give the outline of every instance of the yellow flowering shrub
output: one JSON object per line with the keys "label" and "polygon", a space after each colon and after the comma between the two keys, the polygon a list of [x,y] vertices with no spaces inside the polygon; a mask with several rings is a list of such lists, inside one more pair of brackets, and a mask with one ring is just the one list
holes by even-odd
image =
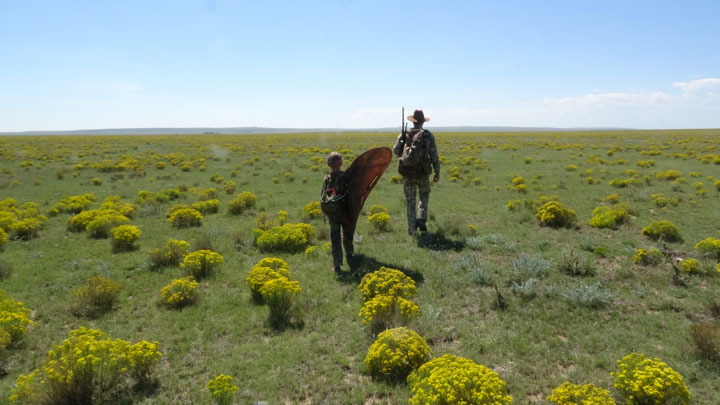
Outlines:
{"label": "yellow flowering shrub", "polygon": [[162,288],[161,293],[161,297],[164,303],[173,307],[181,307],[190,304],[195,301],[197,294],[196,290],[199,283],[191,276],[181,278],[172,280],[170,284]]}
{"label": "yellow flowering shrub", "polygon": [[649,225],[642,229],[642,234],[652,240],[661,240],[669,242],[678,242],[682,240],[679,228],[671,222],[667,220],[654,220]]}
{"label": "yellow flowering shrub", "polygon": [[320,201],[312,201],[304,206],[303,211],[303,215],[305,218],[312,219],[319,218],[322,214]]}
{"label": "yellow flowering shrub", "polygon": [[656,194],[651,194],[651,198],[654,204],[659,208],[667,207],[669,205],[678,206],[679,202],[678,198],[671,197],[667,197],[661,193]]}
{"label": "yellow flowering shrub", "polygon": [[507,394],[506,384],[497,373],[468,359],[447,354],[429,361],[410,374],[407,379],[413,394],[409,400],[409,404],[458,404],[507,405],[512,404],[512,397]]}
{"label": "yellow flowering shrub", "polygon": [[269,280],[264,283],[260,289],[260,294],[263,300],[268,306],[270,310],[269,315],[270,326],[277,327],[287,324],[290,320],[291,310],[295,298],[302,290],[298,282],[289,280],[286,276],[281,276]]}
{"label": "yellow flowering shrub", "polygon": [[549,201],[538,208],[536,216],[541,225],[555,228],[562,227],[570,227],[576,222],[576,212],[557,201]]}
{"label": "yellow flowering shrub", "polygon": [[149,191],[145,190],[140,190],[142,191],[139,191],[136,197],[135,202],[141,205],[147,205],[155,203],[156,201],[153,193]]}
{"label": "yellow flowering shrub", "polygon": [[216,377],[207,383],[206,387],[210,392],[211,399],[218,405],[229,405],[231,404],[236,393],[238,392],[239,388],[232,384],[233,380],[233,377],[228,375],[221,374]]}
{"label": "yellow flowering shrub", "polygon": [[370,215],[372,215],[380,213],[386,213],[388,212],[387,208],[384,207],[379,205],[372,205],[370,208]]}
{"label": "yellow flowering shrub", "polygon": [[647,266],[651,265],[653,266],[658,264],[662,262],[664,258],[663,254],[657,249],[649,249],[639,248],[635,249],[635,253],[632,259],[633,263],[642,265]]}
{"label": "yellow flowering shrub", "polygon": [[236,198],[232,200],[228,203],[228,210],[230,214],[236,215],[241,214],[246,210],[255,207],[257,202],[257,196],[251,192],[245,191],[236,196]]}
{"label": "yellow flowering shrub", "polygon": [[379,334],[369,349],[364,361],[368,367],[370,374],[376,377],[392,380],[405,379],[408,374],[419,367],[428,360],[431,353],[430,348],[424,338],[414,331],[404,326],[386,330]]}
{"label": "yellow flowering shrub", "polygon": [[198,210],[201,214],[210,214],[219,212],[220,202],[218,199],[211,199],[197,202],[191,205],[192,209]]}
{"label": "yellow flowering shrub", "polygon": [[3,228],[0,228],[0,248],[8,242],[8,236],[6,232],[5,232]]}
{"label": "yellow flowering shrub", "polygon": [[190,246],[188,242],[181,240],[169,239],[163,247],[154,249],[150,253],[150,259],[155,267],[170,267],[179,265],[187,254],[188,250]]}
{"label": "yellow flowering shrub", "polygon": [[91,193],[88,193],[80,195],[66,197],[61,199],[60,202],[53,207],[60,213],[64,213],[77,214],[84,210],[96,200],[96,196]]}
{"label": "yellow flowering shrub", "polygon": [[31,311],[26,308],[22,302],[15,300],[8,296],[4,290],[0,289],[0,331],[4,331],[9,337],[11,342],[18,341],[26,333],[26,327],[35,324],[29,317]]}
{"label": "yellow flowering shrub", "polygon": [[617,204],[611,207],[609,206],[599,206],[594,209],[590,221],[590,226],[598,228],[609,228],[614,229],[630,220],[630,215],[623,206]]}
{"label": "yellow flowering shrub", "polygon": [[615,204],[619,203],[620,199],[620,196],[616,193],[612,193],[604,198],[604,201],[609,202],[607,203]]}
{"label": "yellow flowering shrub", "polygon": [[33,217],[27,218],[17,221],[10,225],[10,230],[13,234],[14,239],[28,240],[37,237],[39,231],[47,220],[43,215],[39,217]]}
{"label": "yellow flowering shrub", "polygon": [[283,251],[286,252],[296,252],[304,250],[305,246],[315,237],[315,230],[313,226],[308,224],[303,223],[293,224],[289,223],[263,231],[261,229],[256,235],[256,244],[261,252]]}
{"label": "yellow flowering shrub", "polygon": [[134,242],[141,237],[142,233],[138,227],[133,225],[121,225],[112,229],[111,230],[111,241],[114,251],[129,251],[134,249]]}
{"label": "yellow flowering shrub", "polygon": [[507,204],[506,203],[506,208],[511,211],[517,211],[523,208],[524,205],[522,200],[509,200]]}
{"label": "yellow flowering shrub", "polygon": [[694,248],[699,252],[704,253],[717,259],[720,259],[720,239],[717,239],[709,237],[697,243]]}
{"label": "yellow flowering shrub", "polygon": [[669,170],[657,172],[656,174],[656,178],[671,181],[676,180],[681,177],[682,173],[676,170],[670,169]]}
{"label": "yellow flowering shrub", "polygon": [[399,270],[385,267],[383,267],[373,272],[368,273],[362,279],[358,287],[359,290],[363,295],[365,301],[369,300],[379,295],[399,296],[408,299],[412,299],[417,292],[414,280]]}
{"label": "yellow flowering shrub", "polygon": [[121,196],[110,196],[105,199],[101,205],[100,210],[113,210],[118,212],[122,215],[128,218],[134,218],[137,208],[138,207],[133,204],[122,201]]}
{"label": "yellow flowering shrub", "polygon": [[186,274],[190,275],[199,280],[210,275],[214,268],[218,264],[223,263],[223,257],[219,254],[210,250],[198,250],[185,256],[180,266],[185,270]]}
{"label": "yellow flowering shrub", "polygon": [[582,385],[573,384],[569,382],[565,382],[557,388],[553,389],[551,395],[545,399],[557,405],[616,405],[608,390],[596,387],[593,383]]}
{"label": "yellow flowering shrub", "polygon": [[618,370],[612,373],[615,377],[613,385],[626,400],[626,404],[690,404],[690,394],[682,376],[671,368],[667,364],[656,358],[651,359],[640,353],[631,353],[617,362]]}
{"label": "yellow flowering shrub", "polygon": [[395,324],[405,324],[409,319],[417,318],[420,314],[420,307],[412,301],[398,296],[382,295],[378,295],[373,298],[365,302],[358,315],[362,319],[362,323],[370,325],[373,330],[379,330]]}
{"label": "yellow flowering shrub", "polygon": [[163,355],[158,349],[158,344],[144,341],[134,344],[121,339],[113,339],[99,330],[82,328],[70,332],[70,336],[59,345],[53,345],[41,367],[26,375],[19,375],[9,400],[23,404],[79,404],[108,403],[118,391],[129,391],[131,387],[130,377],[135,378],[135,383],[143,383],[138,378],[140,372],[149,377],[153,367]]}
{"label": "yellow flowering shrub", "polygon": [[94,276],[87,280],[85,284],[79,287],[75,288],[72,292],[75,297],[75,302],[73,305],[73,311],[80,315],[91,316],[109,310],[112,306],[117,295],[122,288],[120,284],[106,278],[99,276]]}
{"label": "yellow flowering shrub", "polygon": [[195,209],[189,208],[182,208],[177,210],[176,210],[170,215],[169,220],[175,227],[180,228],[193,227],[197,226],[201,226],[203,217],[201,213]]}
{"label": "yellow flowering shrub", "polygon": [[262,300],[261,290],[262,286],[268,281],[277,278],[283,277],[290,278],[289,266],[283,259],[269,257],[260,260],[256,265],[252,267],[247,276],[245,281],[251,292],[256,300]]}
{"label": "yellow flowering shrub", "polygon": [[[88,221],[85,228],[87,231],[89,236],[93,238],[104,238],[108,237],[112,228],[129,222],[129,219],[118,212],[113,210],[91,210],[95,211],[89,222]],[[85,213],[89,213],[92,211],[87,211],[77,215],[82,215]]]}
{"label": "yellow flowering shrub", "polygon": [[385,232],[390,230],[390,215],[385,212],[379,212],[374,214],[373,214],[368,217],[367,221],[371,226],[372,230],[376,232]]}
{"label": "yellow flowering shrub", "polygon": [[682,261],[680,266],[682,271],[686,273],[692,274],[696,274],[700,272],[700,262],[697,260],[693,258],[689,258]]}

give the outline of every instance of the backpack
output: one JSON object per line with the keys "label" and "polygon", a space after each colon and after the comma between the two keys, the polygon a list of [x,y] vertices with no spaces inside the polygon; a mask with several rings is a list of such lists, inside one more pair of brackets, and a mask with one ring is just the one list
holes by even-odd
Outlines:
{"label": "backpack", "polygon": [[341,183],[343,172],[333,172],[328,174],[327,174],[324,180],[320,204],[321,211],[328,216],[336,216],[341,214],[345,208],[346,197],[347,193]]}
{"label": "backpack", "polygon": [[413,129],[406,133],[403,149],[399,162],[398,170],[401,175],[412,177],[419,177],[430,173],[428,165],[428,142],[424,129],[416,130]]}

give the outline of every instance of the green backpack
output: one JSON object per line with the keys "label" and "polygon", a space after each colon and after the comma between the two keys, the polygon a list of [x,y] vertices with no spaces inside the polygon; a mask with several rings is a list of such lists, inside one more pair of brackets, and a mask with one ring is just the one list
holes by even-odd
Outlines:
{"label": "green backpack", "polygon": [[328,216],[336,216],[341,214],[345,209],[347,192],[344,189],[342,182],[343,172],[333,172],[326,175],[323,185],[320,208],[323,213]]}

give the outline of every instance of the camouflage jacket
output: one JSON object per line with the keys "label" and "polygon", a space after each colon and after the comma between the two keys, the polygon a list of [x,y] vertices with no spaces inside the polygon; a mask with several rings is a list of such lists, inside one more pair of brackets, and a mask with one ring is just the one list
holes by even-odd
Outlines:
{"label": "camouflage jacket", "polygon": [[[424,129],[428,142],[427,148],[428,154],[424,160],[426,160],[425,164],[431,164],[435,174],[438,175],[440,174],[440,166],[437,148],[435,139],[433,134],[428,130]],[[398,136],[396,143],[393,148],[393,152],[397,157],[402,156],[404,145],[406,141],[401,132]],[[411,130],[407,130],[406,137],[409,135]]]}

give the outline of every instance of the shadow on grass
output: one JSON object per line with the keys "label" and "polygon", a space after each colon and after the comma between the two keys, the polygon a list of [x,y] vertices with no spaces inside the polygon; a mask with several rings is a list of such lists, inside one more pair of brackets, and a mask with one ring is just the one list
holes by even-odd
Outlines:
{"label": "shadow on grass", "polygon": [[366,256],[362,254],[356,254],[347,260],[349,268],[349,271],[341,271],[336,274],[337,280],[344,283],[359,283],[364,275],[377,270],[381,267],[386,267],[399,270],[412,279],[417,283],[422,283],[424,280],[424,276],[419,272],[415,270],[405,268],[395,264],[381,262],[372,257]]}
{"label": "shadow on grass", "polygon": [[435,251],[446,251],[450,250],[457,251],[461,251],[466,245],[464,239],[459,241],[447,238],[443,232],[436,232],[432,233],[428,232],[418,233],[416,237],[417,247]]}

